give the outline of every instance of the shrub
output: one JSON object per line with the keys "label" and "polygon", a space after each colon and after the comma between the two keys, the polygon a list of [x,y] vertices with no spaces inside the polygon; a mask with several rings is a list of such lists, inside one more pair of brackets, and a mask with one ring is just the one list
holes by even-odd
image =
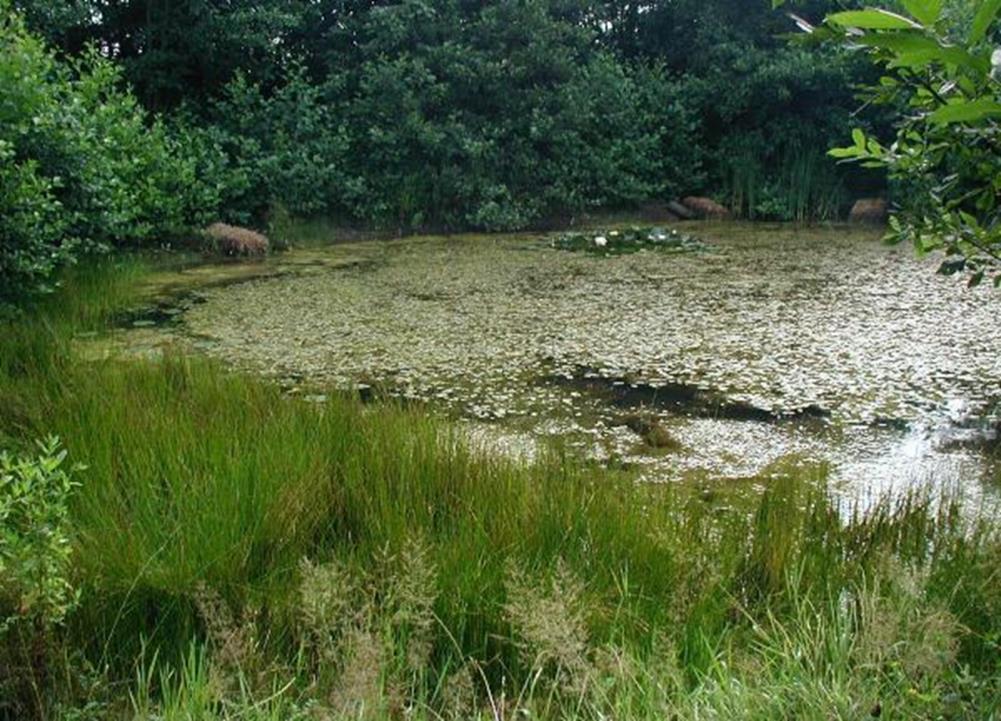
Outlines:
{"label": "shrub", "polygon": [[72,478],[77,468],[67,470],[64,466],[66,455],[57,438],[51,437],[38,444],[39,455],[33,458],[13,456],[6,452],[0,454],[0,605],[0,634],[21,623],[49,629],[60,623],[75,604],[76,596],[68,577],[70,550],[70,540],[68,527],[69,497],[77,484]]}
{"label": "shrub", "polygon": [[32,161],[17,163],[12,144],[0,139],[0,248],[0,304],[10,300],[17,289],[24,287],[41,287],[56,267],[70,252],[70,245],[59,243],[67,223],[60,206],[53,194],[53,182],[39,175],[37,165]]}
{"label": "shrub", "polygon": [[16,708],[41,708],[41,691],[45,686],[52,633],[75,607],[79,596],[70,579],[69,497],[77,484],[73,479],[74,469],[65,469],[66,454],[56,437],[38,443],[37,457],[17,457],[0,452],[0,661],[0,697]]}
{"label": "shrub", "polygon": [[[61,61],[40,41],[26,31],[21,18],[0,1],[0,207],[0,303],[49,287],[55,269],[84,253],[102,251],[113,245],[136,245],[174,237],[212,213],[221,196],[213,187],[197,182],[204,156],[189,155],[159,120],[151,119],[128,92],[120,91],[121,75],[116,66],[92,51],[72,61]],[[198,147],[203,154],[212,148]]]}
{"label": "shrub", "polygon": [[341,166],[347,143],[333,108],[323,97],[323,87],[309,83],[301,69],[293,69],[282,85],[269,94],[240,74],[225,87],[224,95],[210,108],[211,124],[204,131],[223,152],[229,167],[223,175],[227,213],[235,220],[243,222],[263,217],[270,204],[281,204],[293,215],[302,217],[324,212],[332,207],[343,185]]}

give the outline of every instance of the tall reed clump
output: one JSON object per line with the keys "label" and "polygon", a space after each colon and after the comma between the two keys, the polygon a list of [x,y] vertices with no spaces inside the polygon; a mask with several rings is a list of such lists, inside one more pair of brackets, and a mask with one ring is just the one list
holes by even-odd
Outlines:
{"label": "tall reed clump", "polygon": [[[0,356],[0,439],[29,453],[23,441],[49,432],[61,436],[72,461],[87,464],[69,501],[74,607],[51,636],[49,685],[38,717],[87,710],[95,718],[518,718],[859,718],[879,707],[906,718],[974,718],[998,702],[1001,625],[1001,545],[994,520],[971,521],[954,503],[918,493],[858,514],[838,507],[825,491],[823,470],[782,464],[760,479],[766,492],[749,500],[706,500],[681,488],[638,486],[629,475],[585,467],[555,451],[530,464],[475,453],[453,427],[418,411],[333,395],[324,403],[307,403],[260,379],[232,373],[208,361],[171,354],[159,360],[82,361],[71,343],[74,325],[114,317],[140,278],[142,273],[101,299],[100,282],[8,327]],[[0,715],[29,709],[16,698],[4,698]]]}
{"label": "tall reed clump", "polygon": [[722,181],[728,207],[738,216],[752,220],[771,220],[803,222],[844,220],[849,201],[848,192],[837,166],[825,155],[823,150],[794,143],[770,159],[762,159],[759,145],[738,138],[738,144],[734,143],[723,151],[725,172]]}

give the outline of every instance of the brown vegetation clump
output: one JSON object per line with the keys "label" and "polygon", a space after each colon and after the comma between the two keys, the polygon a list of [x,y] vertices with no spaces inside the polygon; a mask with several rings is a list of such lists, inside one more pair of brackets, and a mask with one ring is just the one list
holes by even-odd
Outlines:
{"label": "brown vegetation clump", "polygon": [[584,613],[584,585],[560,562],[549,584],[533,582],[522,570],[515,568],[509,569],[506,587],[507,599],[505,615],[515,634],[516,643],[526,665],[534,671],[540,681],[548,681],[557,692],[580,698],[586,694],[594,675],[589,655],[589,636]]}
{"label": "brown vegetation clump", "polygon": [[387,549],[376,556],[373,569],[365,572],[335,561],[319,564],[304,559],[300,565],[301,578],[298,609],[306,658],[312,658],[312,686],[320,701],[316,709],[320,718],[351,718],[356,719],[397,717],[417,691],[415,686],[430,667],[435,619],[433,608],[436,598],[437,572],[431,560],[430,548],[419,541],[409,540],[394,554]]}
{"label": "brown vegetation clump", "polygon": [[712,199],[705,197],[688,196],[682,200],[682,204],[692,212],[698,219],[713,220],[718,220],[727,219],[732,215],[728,209]]}
{"label": "brown vegetation clump", "polygon": [[636,414],[632,414],[624,417],[624,422],[627,427],[641,437],[649,448],[659,449],[678,450],[682,447],[680,443],[662,423],[658,419]]}
{"label": "brown vegetation clump", "polygon": [[257,642],[255,636],[255,612],[248,606],[239,618],[234,615],[227,603],[218,592],[203,583],[195,589],[193,600],[204,625],[212,650],[210,671],[211,686],[216,696],[221,699],[229,696],[245,681],[261,681],[264,675],[258,655]]}
{"label": "brown vegetation clump", "polygon": [[215,244],[219,252],[231,256],[262,256],[267,254],[270,246],[268,238],[261,233],[237,226],[233,226],[223,223],[214,223],[207,228],[205,233]]}
{"label": "brown vegetation clump", "polygon": [[964,632],[963,626],[947,609],[927,598],[924,591],[927,584],[927,569],[907,568],[898,559],[888,556],[882,560],[883,572],[881,583],[860,592],[858,598],[858,635],[854,650],[854,658],[862,667],[877,670],[892,667],[905,675],[913,684],[940,675],[955,662],[959,651],[959,640]]}
{"label": "brown vegetation clump", "polygon": [[387,586],[384,593],[388,619],[395,635],[400,639],[406,668],[413,673],[418,673],[428,665],[431,656],[434,633],[434,604],[436,599],[437,571],[432,561],[430,548],[419,541],[410,540],[403,547],[400,552],[387,563]]}
{"label": "brown vegetation clump", "polygon": [[467,660],[457,671],[446,678],[443,684],[442,692],[441,717],[446,721],[465,721],[477,717],[476,672],[481,672],[472,660]]}
{"label": "brown vegetation clump", "polygon": [[384,682],[385,669],[387,661],[383,642],[373,631],[355,626],[343,638],[340,675],[328,694],[327,702],[329,714],[320,714],[332,718],[374,719],[384,717],[387,706],[392,706],[391,699],[394,695]]}
{"label": "brown vegetation clump", "polygon": [[359,622],[364,615],[355,608],[355,581],[341,564],[335,562],[319,565],[305,559],[300,564],[301,577],[299,607],[307,644],[319,658],[328,663],[338,662],[339,656],[339,642],[348,627]]}

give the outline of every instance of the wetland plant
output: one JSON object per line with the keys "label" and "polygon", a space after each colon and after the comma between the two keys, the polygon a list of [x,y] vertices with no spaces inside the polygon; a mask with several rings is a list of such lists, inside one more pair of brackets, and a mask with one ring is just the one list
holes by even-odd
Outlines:
{"label": "wetland plant", "polygon": [[691,252],[705,250],[706,246],[702,241],[694,236],[676,230],[659,227],[634,227],[601,231],[571,232],[558,235],[551,242],[552,248],[574,252],[583,252],[601,255],[618,255],[638,252],[644,250],[655,250],[663,252]]}

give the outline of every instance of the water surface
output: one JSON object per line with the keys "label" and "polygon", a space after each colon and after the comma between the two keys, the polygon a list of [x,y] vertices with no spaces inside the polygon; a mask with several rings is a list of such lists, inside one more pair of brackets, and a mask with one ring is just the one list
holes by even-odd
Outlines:
{"label": "water surface", "polygon": [[[480,436],[502,439],[525,452],[546,438],[558,438],[597,460],[637,465],[647,480],[744,478],[791,453],[804,460],[829,462],[836,485],[855,495],[923,482],[960,483],[972,495],[995,493],[997,472],[981,448],[994,404],[1001,393],[1001,327],[996,320],[1000,293],[988,288],[968,290],[957,280],[934,275],[935,260],[917,261],[909,248],[887,248],[873,231],[714,224],[689,228],[709,242],[710,251],[680,255],[648,252],[608,257],[554,250],[543,236],[455,236],[355,243],[286,254],[263,264],[188,270],[163,281],[165,286],[196,291],[169,328],[143,329],[151,346],[168,337],[290,385],[370,387],[423,402],[470,423]],[[670,436],[671,444],[650,444],[651,423]]]}

